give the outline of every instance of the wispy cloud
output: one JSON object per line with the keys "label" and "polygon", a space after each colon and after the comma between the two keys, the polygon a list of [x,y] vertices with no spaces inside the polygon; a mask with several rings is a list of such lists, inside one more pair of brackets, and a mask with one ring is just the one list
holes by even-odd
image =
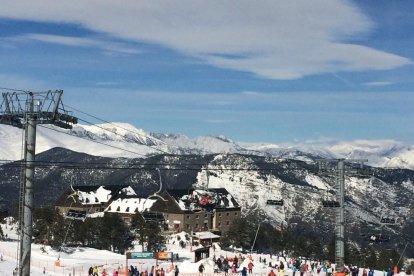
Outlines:
{"label": "wispy cloud", "polygon": [[251,96],[261,96],[266,94],[262,92],[252,91],[242,91],[241,94]]}
{"label": "wispy cloud", "polygon": [[[142,1],[126,0],[120,5],[115,1],[110,0],[90,1],[74,0],[70,2],[47,0],[41,2],[17,0],[10,2],[0,10],[0,16],[14,19],[76,24],[97,32],[131,41],[155,43],[175,50],[183,54],[198,58],[206,63],[222,68],[248,72],[264,78],[277,79],[298,79],[309,75],[347,71],[387,70],[410,64],[411,60],[401,56],[361,45],[348,43],[353,38],[362,36],[373,30],[374,24],[351,1],[337,0],[260,1],[238,0],[222,1],[218,0],[204,1],[185,0],[175,1]],[[91,46],[131,53],[131,48],[116,44],[108,45],[102,41],[54,36],[32,35],[31,39],[74,46]]]}
{"label": "wispy cloud", "polygon": [[103,50],[116,52],[126,54],[137,54],[142,52],[141,50],[131,47],[123,43],[115,42],[104,40],[97,38],[90,38],[70,36],[55,35],[34,33],[26,34],[8,38],[8,40],[21,41],[25,41],[30,40],[43,42],[63,45],[67,46],[82,47],[92,47],[99,48]]}
{"label": "wispy cloud", "polygon": [[377,87],[386,86],[394,84],[393,82],[383,81],[378,81],[374,82],[369,82],[365,83],[366,86],[370,86]]}

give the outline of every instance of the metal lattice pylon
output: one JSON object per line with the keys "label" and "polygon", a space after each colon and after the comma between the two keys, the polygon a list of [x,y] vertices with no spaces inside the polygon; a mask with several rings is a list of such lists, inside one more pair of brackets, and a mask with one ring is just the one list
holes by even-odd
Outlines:
{"label": "metal lattice pylon", "polygon": [[37,92],[10,92],[2,93],[3,98],[0,107],[0,124],[4,124],[14,126],[25,130],[24,155],[24,171],[22,175],[24,179],[24,188],[21,190],[23,194],[23,209],[19,210],[21,230],[20,241],[18,269],[19,275],[30,275],[30,265],[32,232],[32,216],[34,203],[33,200],[34,195],[33,190],[35,159],[36,129],[36,124],[52,124],[65,129],[71,129],[73,124],[77,124],[77,118],[65,111],[61,98],[63,91],[58,89],[57,91]]}

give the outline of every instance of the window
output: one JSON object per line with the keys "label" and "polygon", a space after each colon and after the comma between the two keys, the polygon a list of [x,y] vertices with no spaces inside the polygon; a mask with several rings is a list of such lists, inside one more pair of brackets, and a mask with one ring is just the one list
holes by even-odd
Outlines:
{"label": "window", "polygon": [[221,222],[218,222],[218,226],[221,226]]}
{"label": "window", "polygon": [[234,215],[237,216],[238,216],[238,213],[236,211]]}
{"label": "window", "polygon": [[221,215],[223,214],[219,213],[219,217],[223,216]]}
{"label": "window", "polygon": [[190,229],[190,225],[188,224],[186,224],[186,229]]}
{"label": "window", "polygon": [[134,212],[136,213],[140,212],[138,210],[138,208],[135,208]]}
{"label": "window", "polygon": [[204,228],[207,229],[208,229],[208,224],[206,223],[204,223]]}
{"label": "window", "polygon": [[199,224],[197,224],[196,223],[195,228],[198,228],[199,226]]}
{"label": "window", "polygon": [[108,211],[111,211],[111,206],[109,206],[108,209]]}
{"label": "window", "polygon": [[206,218],[208,217],[207,213],[203,216]]}
{"label": "window", "polygon": [[190,216],[188,215],[185,217],[188,219],[190,219]]}
{"label": "window", "polygon": [[120,210],[120,206],[118,206],[116,210],[117,211],[119,212]]}
{"label": "window", "polygon": [[228,213],[227,211],[226,216],[229,216],[229,212]]}
{"label": "window", "polygon": [[129,212],[130,207],[127,207],[125,211],[125,212]]}
{"label": "window", "polygon": [[196,219],[199,219],[199,215],[196,215]]}
{"label": "window", "polygon": [[226,225],[229,225],[231,223],[228,221],[226,221]]}

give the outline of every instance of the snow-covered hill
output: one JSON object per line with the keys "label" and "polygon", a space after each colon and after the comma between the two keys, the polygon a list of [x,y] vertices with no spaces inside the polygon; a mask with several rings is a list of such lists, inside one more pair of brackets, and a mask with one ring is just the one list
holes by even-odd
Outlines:
{"label": "snow-covered hill", "polygon": [[[229,154],[236,153],[294,159],[310,162],[316,158],[361,158],[369,160],[368,164],[372,166],[414,169],[414,147],[394,140],[363,140],[317,143],[288,144],[252,143],[239,143],[222,136],[204,136],[192,138],[179,134],[168,134],[148,133],[129,124],[121,123],[110,123],[91,126],[77,125],[71,130],[65,130],[50,125],[37,127],[37,144],[36,152],[39,153],[55,147],[60,147],[97,156],[110,157],[133,157],[146,156],[159,153],[188,154],[216,154],[225,153]],[[22,130],[10,126],[0,125],[0,159],[7,160],[17,160],[21,158],[22,152]]]}

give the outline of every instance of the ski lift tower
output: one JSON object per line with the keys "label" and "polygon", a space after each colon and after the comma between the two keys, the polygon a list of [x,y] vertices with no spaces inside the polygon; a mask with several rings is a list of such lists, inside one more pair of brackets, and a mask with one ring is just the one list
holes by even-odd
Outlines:
{"label": "ski lift tower", "polygon": [[336,163],[337,165],[336,171],[337,175],[337,197],[335,206],[326,206],[329,207],[336,207],[335,230],[335,272],[343,272],[344,268],[344,258],[345,254],[344,250],[345,232],[345,215],[344,217],[345,205],[345,162],[350,163],[360,163],[362,168],[364,162],[369,162],[365,159],[320,159],[318,161],[320,165],[324,163]]}
{"label": "ski lift tower", "polygon": [[37,92],[22,91],[16,92],[8,92],[2,93],[2,101],[0,105],[0,124],[11,125],[25,130],[24,158],[24,188],[22,192],[20,201],[23,205],[20,211],[20,224],[21,228],[20,241],[20,251],[18,263],[18,271],[20,276],[26,276],[30,275],[30,265],[32,232],[32,216],[34,204],[33,198],[34,198],[33,188],[34,176],[35,158],[36,128],[37,124],[52,124],[61,128],[67,129],[71,129],[73,124],[77,124],[77,118],[72,116],[65,110],[61,98],[64,90],[55,90],[57,91]]}

